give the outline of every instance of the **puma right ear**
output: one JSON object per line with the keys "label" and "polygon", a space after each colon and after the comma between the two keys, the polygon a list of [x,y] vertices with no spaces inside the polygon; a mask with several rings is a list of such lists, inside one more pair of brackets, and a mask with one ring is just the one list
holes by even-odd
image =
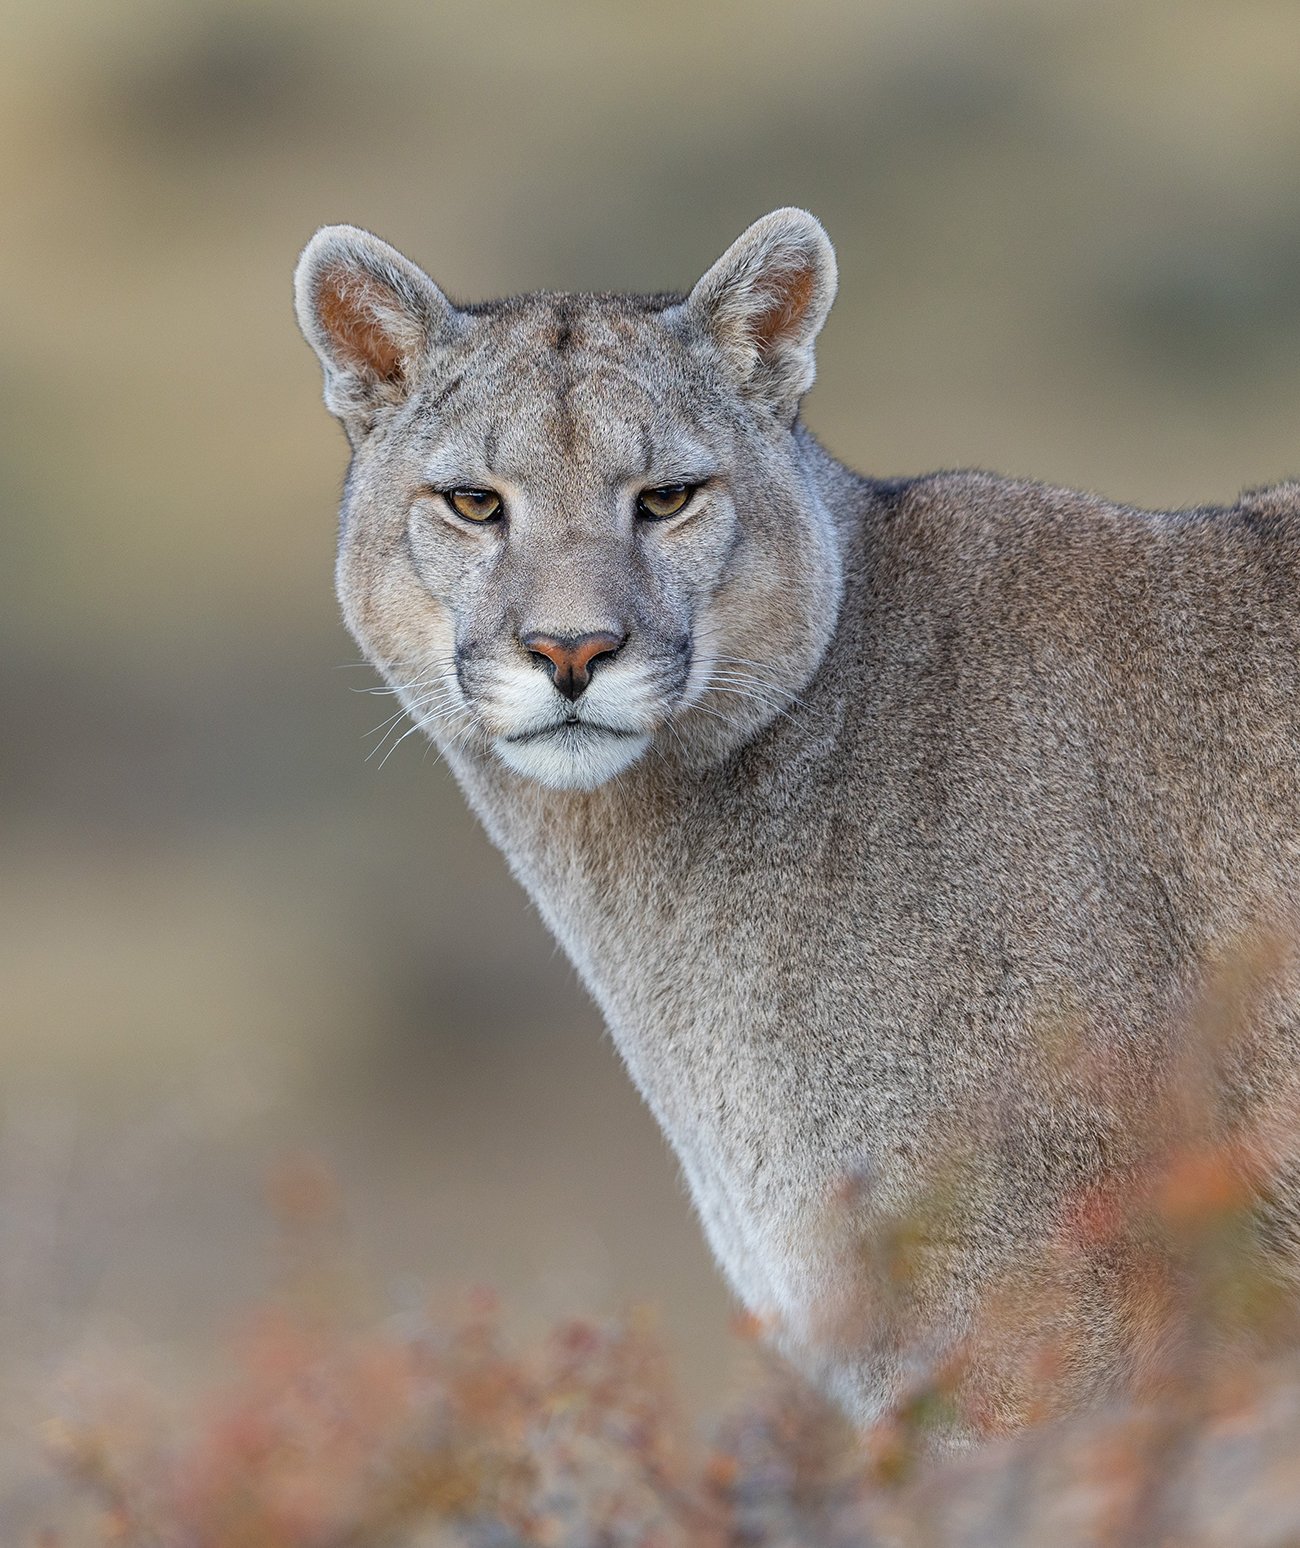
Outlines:
{"label": "puma right ear", "polygon": [[300,328],[325,368],[325,404],[344,424],[351,436],[367,432],[381,409],[401,403],[409,393],[432,346],[455,335],[461,316],[430,278],[389,245],[362,229],[338,224],[320,229],[302,252],[295,274],[295,305]]}
{"label": "puma right ear", "polygon": [[781,415],[792,415],[815,377],[814,342],[834,299],[838,274],[833,249],[820,223],[808,211],[783,207],[751,225],[697,283],[680,312],[720,350],[740,390]]}

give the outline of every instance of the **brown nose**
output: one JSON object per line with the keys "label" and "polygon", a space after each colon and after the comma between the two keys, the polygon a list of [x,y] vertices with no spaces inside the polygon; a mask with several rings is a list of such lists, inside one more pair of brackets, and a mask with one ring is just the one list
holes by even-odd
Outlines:
{"label": "brown nose", "polygon": [[539,631],[521,636],[521,643],[534,657],[547,663],[556,687],[566,698],[575,701],[587,687],[594,662],[602,657],[614,655],[625,644],[627,636],[607,632],[593,633],[576,636],[554,636]]}

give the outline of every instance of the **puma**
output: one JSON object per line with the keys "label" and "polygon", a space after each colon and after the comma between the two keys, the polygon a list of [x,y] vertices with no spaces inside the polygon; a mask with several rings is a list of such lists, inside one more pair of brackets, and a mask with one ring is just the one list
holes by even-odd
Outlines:
{"label": "puma", "polygon": [[[1032,1406],[1024,1349],[1049,1332],[1068,1346],[1049,1406],[1073,1406],[1142,1380],[1150,1306],[1133,1295],[1114,1241],[1057,1250],[1082,1200],[1136,1188],[1188,1040],[1188,1013],[1234,941],[1285,928],[1300,882],[1300,484],[1261,489],[1230,507],[1155,513],[977,471],[882,481],[849,471],[820,446],[798,417],[837,280],[832,246],[813,216],[786,208],[757,221],[685,295],[536,295],[460,306],[391,246],[352,226],[318,231],[296,270],[297,316],[324,369],[326,402],[351,443],[336,575],[343,613],[362,650],[446,758],[475,811],[599,1002],[631,1075],[675,1148],[710,1245],[735,1292],[785,1353],[864,1424],[959,1351],[964,1361],[956,1439],[1021,1424]],[[1292,1132],[1300,1064],[1300,988],[1289,949],[1251,999],[1246,1036],[1212,1063],[1206,1138],[1246,1133],[1259,1260],[1288,1283],[1300,1261],[1300,1190]],[[898,1223],[921,1219],[900,1279],[884,1246]],[[1015,1285],[1019,1319],[988,1315]]]}

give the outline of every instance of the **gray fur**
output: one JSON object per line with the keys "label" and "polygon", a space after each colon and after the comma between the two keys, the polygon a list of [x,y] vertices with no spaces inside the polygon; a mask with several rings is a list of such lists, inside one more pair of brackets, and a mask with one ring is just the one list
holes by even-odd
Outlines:
{"label": "gray fur", "polygon": [[[1234,508],[1151,514],[1073,492],[967,471],[881,484],[839,466],[796,420],[835,280],[829,243],[811,215],[781,210],[753,226],[687,297],[537,296],[458,309],[397,253],[350,227],[320,232],[299,264],[299,315],[354,445],[337,570],[343,612],[360,645],[450,761],[465,793],[601,1005],[632,1076],[676,1149],[711,1246],[737,1293],[783,1348],[863,1422],[882,1412],[926,1366],[974,1335],[970,1381],[994,1427],[1024,1417],[1013,1340],[978,1337],[981,1310],[1014,1279],[1031,1297],[1063,1269],[1046,1254],[1073,1200],[1130,1176],[1145,1153],[1187,1005],[1225,945],[1290,909],[1299,875],[1300,485],[1247,494]],[[1101,1263],[1083,1252],[1065,1269],[1071,1360],[1060,1402],[1084,1400],[1137,1375],[1133,1317]],[[1295,1111],[1297,1019],[1293,978],[1258,998],[1249,1055],[1224,1076],[1225,1103],[1288,1118]],[[319,276],[342,259],[379,278],[363,305],[396,333],[396,375],[367,385],[339,354],[315,307]],[[526,631],[627,631],[629,642],[571,707],[518,642]],[[959,1163],[959,1203],[903,1292],[868,1246],[950,1184]],[[1274,1175],[1271,1239],[1295,1253],[1287,1122],[1257,1141]],[[450,514],[429,486],[489,486],[505,496],[507,523],[476,529]],[[710,475],[683,516],[650,525],[634,518],[640,488]],[[1119,1079],[1100,1085],[1054,1049],[1046,1030],[1069,1020]]]}

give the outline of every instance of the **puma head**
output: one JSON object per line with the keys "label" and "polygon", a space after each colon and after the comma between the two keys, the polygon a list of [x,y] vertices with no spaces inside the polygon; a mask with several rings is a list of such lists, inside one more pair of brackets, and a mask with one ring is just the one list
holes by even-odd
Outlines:
{"label": "puma head", "polygon": [[295,278],[298,321],[324,367],[326,405],[343,422],[353,453],[342,506],[337,582],[344,615],[357,640],[414,718],[442,747],[495,758],[518,774],[559,789],[592,789],[654,750],[702,764],[721,758],[778,714],[809,678],[830,634],[839,592],[838,558],[830,523],[801,460],[800,400],[814,379],[814,342],[835,295],[835,256],[820,223],[801,209],[780,209],[753,224],[685,295],[533,295],[493,302],[456,305],[416,266],[374,235],[346,225],[322,228],[303,251]]}

